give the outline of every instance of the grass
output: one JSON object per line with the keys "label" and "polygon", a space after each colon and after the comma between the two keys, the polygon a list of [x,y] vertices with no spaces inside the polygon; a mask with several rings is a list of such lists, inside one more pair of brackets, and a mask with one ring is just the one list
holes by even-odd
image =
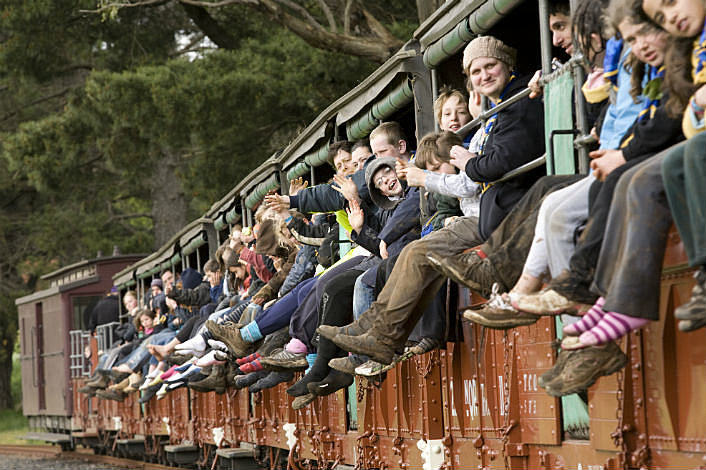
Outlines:
{"label": "grass", "polygon": [[7,410],[0,410],[0,445],[19,445],[30,444],[31,442],[19,438],[28,432],[28,419],[23,415],[21,410]]}
{"label": "grass", "polygon": [[28,433],[28,419],[22,414],[21,401],[21,368],[19,358],[19,341],[17,341],[15,351],[13,355],[13,367],[11,377],[11,385],[13,400],[16,405],[15,409],[10,409],[0,410],[0,445],[17,445],[28,444],[31,442],[18,438]]}

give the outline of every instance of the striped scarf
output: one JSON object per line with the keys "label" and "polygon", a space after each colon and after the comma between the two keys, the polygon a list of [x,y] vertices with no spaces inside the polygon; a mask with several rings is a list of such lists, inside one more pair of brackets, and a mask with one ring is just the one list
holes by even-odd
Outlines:
{"label": "striped scarf", "polygon": [[693,74],[694,76],[694,84],[701,84],[706,83],[706,21],[705,21],[703,30],[695,45],[693,53],[692,61],[694,68]]}
{"label": "striped scarf", "polygon": [[[485,145],[499,114],[496,113],[489,118],[484,128],[481,139],[479,156],[484,154]],[[501,103],[511,84],[518,76],[513,72],[511,75],[509,80],[496,103],[490,103],[490,110]],[[481,183],[482,193],[483,193],[492,186],[492,183]]]}
{"label": "striped scarf", "polygon": [[603,65],[604,71],[603,75],[604,79],[612,84],[614,90],[617,91],[618,86],[617,85],[619,64],[623,48],[623,40],[613,37],[606,41],[604,62]]}

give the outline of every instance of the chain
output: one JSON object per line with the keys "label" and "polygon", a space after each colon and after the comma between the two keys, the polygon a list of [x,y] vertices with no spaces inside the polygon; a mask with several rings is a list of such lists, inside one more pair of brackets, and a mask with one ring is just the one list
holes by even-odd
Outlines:
{"label": "chain", "polygon": [[[506,329],[503,338],[504,343],[503,354],[503,394],[504,398],[503,403],[504,420],[503,427],[501,434],[502,439],[501,446],[502,454],[506,469],[510,468],[509,456],[506,455],[506,447],[509,440],[509,434],[513,426],[510,422],[509,414],[510,410],[510,389],[509,384],[512,375],[511,362],[514,362],[514,351],[511,351],[508,333]],[[514,345],[514,340],[512,344]]]}
{"label": "chain", "polygon": [[624,381],[624,373],[622,369],[617,372],[617,390],[616,392],[617,402],[616,414],[617,426],[615,430],[611,435],[615,446],[620,448],[619,458],[620,460],[620,465],[623,469],[627,469],[627,446],[624,437],[625,432],[624,421],[624,389],[623,385]]}
{"label": "chain", "polygon": [[419,375],[423,378],[428,377],[435,365],[440,364],[439,355],[439,351],[440,350],[436,349],[431,352],[429,356],[429,360],[425,362],[423,356],[425,355],[416,355],[413,359],[417,371]]}

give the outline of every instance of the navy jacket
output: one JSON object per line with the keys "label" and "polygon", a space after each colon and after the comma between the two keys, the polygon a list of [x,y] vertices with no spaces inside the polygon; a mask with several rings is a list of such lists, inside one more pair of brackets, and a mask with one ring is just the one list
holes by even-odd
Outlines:
{"label": "navy jacket", "polygon": [[[545,151],[543,100],[525,98],[498,113],[496,121],[486,141],[482,155],[468,161],[465,171],[473,181],[491,183],[499,179],[508,172],[542,156]],[[486,240],[519,200],[538,178],[546,174],[546,170],[544,166],[504,182],[494,184],[481,195],[479,226],[481,237]],[[512,81],[506,93],[505,100],[526,88],[530,77],[524,76]]]}

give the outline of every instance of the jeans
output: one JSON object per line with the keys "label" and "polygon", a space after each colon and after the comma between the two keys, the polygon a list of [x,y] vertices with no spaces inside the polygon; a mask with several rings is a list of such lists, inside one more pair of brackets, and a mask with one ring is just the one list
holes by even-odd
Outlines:
{"label": "jeans", "polygon": [[361,314],[369,308],[375,300],[374,287],[370,287],[362,281],[364,274],[363,272],[356,280],[354,288],[353,301],[353,313],[354,319],[359,318]]}
{"label": "jeans", "polygon": [[122,363],[126,364],[133,372],[141,362],[147,359],[150,354],[146,347],[148,344],[161,345],[167,344],[170,341],[175,337],[175,332],[170,329],[166,328],[161,331],[147,338],[129,355],[125,359]]}

